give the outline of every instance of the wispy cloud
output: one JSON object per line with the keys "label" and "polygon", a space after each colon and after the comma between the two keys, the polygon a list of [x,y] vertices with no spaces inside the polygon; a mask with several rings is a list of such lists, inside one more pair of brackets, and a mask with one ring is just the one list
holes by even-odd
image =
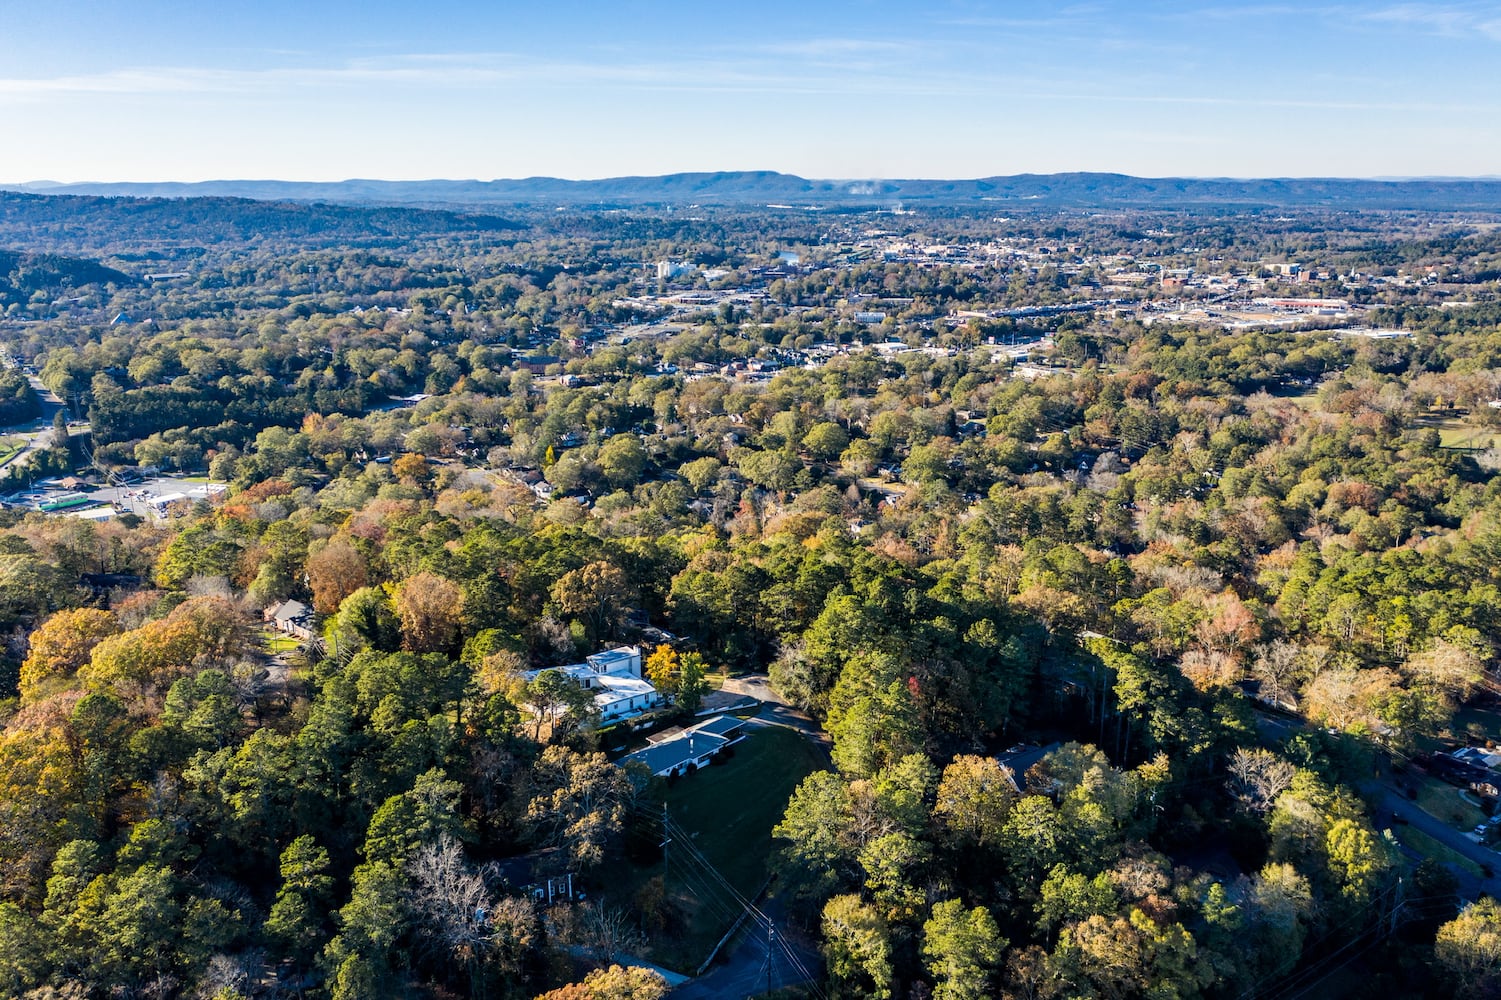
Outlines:
{"label": "wispy cloud", "polygon": [[1383,27],[1446,37],[1461,38],[1478,36],[1501,41],[1501,5],[1490,3],[1400,3],[1374,7],[1348,4],[1333,4],[1306,6],[1275,4],[1230,5],[1201,8],[1179,16],[1215,20],[1230,20],[1317,17],[1332,25]]}
{"label": "wispy cloud", "polygon": [[230,69],[187,66],[127,68],[109,72],[41,77],[0,77],[0,103],[65,102],[82,96],[201,97],[274,101],[314,94],[368,100],[372,92],[490,92],[602,88],[650,92],[869,97],[915,100],[952,98],[1080,105],[1173,105],[1243,109],[1283,109],[1355,112],[1495,114],[1496,107],[1484,104],[1489,94],[1468,105],[1400,98],[1326,99],[1279,96],[1280,91],[1216,93],[1212,86],[1179,87],[1159,74],[1075,73],[1068,84],[1053,89],[1039,84],[1039,76],[1019,61],[983,68],[966,59],[929,60],[923,56],[925,44],[824,38],[717,50],[691,59],[543,59],[505,52],[445,54],[418,53],[347,60],[337,64]]}
{"label": "wispy cloud", "polygon": [[1358,20],[1369,23],[1390,25],[1407,29],[1417,29],[1431,34],[1457,38],[1479,36],[1501,42],[1501,9],[1494,5],[1405,3],[1372,10],[1362,10],[1353,14]]}
{"label": "wispy cloud", "polygon": [[878,92],[920,97],[953,93],[960,75],[932,69],[916,58],[918,45],[820,40],[777,46],[782,55],[768,55],[768,47],[726,48],[691,59],[633,60],[618,58],[547,60],[507,53],[419,54],[352,60],[335,65],[232,69],[180,66],[137,67],[105,72],[44,77],[0,77],[0,101],[64,100],[80,95],[190,95],[273,98],[287,94],[356,92],[364,95],[372,88],[469,91],[526,87],[561,88],[605,87],[688,92],[736,92],[782,94],[850,94]]}
{"label": "wispy cloud", "polygon": [[672,67],[655,67],[648,64],[601,64],[535,61],[504,53],[488,54],[422,54],[354,60],[336,65],[232,69],[186,66],[135,67],[99,73],[23,78],[0,78],[0,95],[20,98],[78,94],[267,94],[279,91],[364,86],[383,84],[423,87],[473,88],[509,83],[574,81],[647,82],[669,75]]}
{"label": "wispy cloud", "polygon": [[967,15],[938,17],[929,23],[947,36],[943,44],[951,50],[957,47],[974,51],[980,58],[992,58],[1003,49],[1009,58],[1039,57],[1055,62],[1059,59],[1087,61],[1136,54],[1146,58],[1179,58],[1191,48],[1183,39],[1159,32],[1139,30],[1144,16],[1135,12],[1124,18],[1120,10],[1101,4],[1072,5],[1030,15]]}
{"label": "wispy cloud", "polygon": [[964,27],[983,28],[1025,29],[1029,30],[1074,28],[1086,24],[1107,22],[1115,18],[1108,5],[1097,3],[1067,5],[1045,14],[1036,14],[1029,16],[977,14],[939,19],[936,23]]}
{"label": "wispy cloud", "polygon": [[917,43],[906,41],[878,40],[858,38],[816,38],[805,40],[771,43],[757,47],[759,51],[779,55],[819,58],[842,56],[892,55],[909,53],[921,47]]}
{"label": "wispy cloud", "polygon": [[1233,4],[1229,5],[1193,8],[1159,16],[1163,18],[1181,21],[1206,20],[1228,21],[1235,20],[1320,16],[1335,13],[1341,8],[1327,6],[1313,7],[1290,4]]}

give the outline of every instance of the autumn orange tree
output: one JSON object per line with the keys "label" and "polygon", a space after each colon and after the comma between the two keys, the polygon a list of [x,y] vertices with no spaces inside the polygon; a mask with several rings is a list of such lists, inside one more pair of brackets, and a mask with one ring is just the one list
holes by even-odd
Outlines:
{"label": "autumn orange tree", "polygon": [[314,609],[321,614],[329,615],[335,613],[343,599],[369,582],[366,561],[357,549],[346,541],[333,541],[308,557],[306,568],[308,582],[312,591]]}
{"label": "autumn orange tree", "polygon": [[186,600],[163,619],[151,621],[139,628],[103,639],[93,647],[89,663],[80,668],[79,676],[94,690],[112,690],[140,708],[154,708],[174,680],[189,673],[195,666],[229,662],[248,649],[249,634],[236,607],[225,598],[203,597]]}
{"label": "autumn orange tree", "polygon": [[626,967],[612,965],[607,968],[593,970],[582,982],[566,985],[539,995],[535,1000],[659,1000],[667,994],[668,988],[666,981],[656,971],[638,966]]}
{"label": "autumn orange tree", "polygon": [[463,593],[457,584],[437,574],[421,571],[406,579],[396,591],[394,603],[396,613],[400,621],[405,647],[413,652],[443,652],[452,650],[458,639],[463,608]]}

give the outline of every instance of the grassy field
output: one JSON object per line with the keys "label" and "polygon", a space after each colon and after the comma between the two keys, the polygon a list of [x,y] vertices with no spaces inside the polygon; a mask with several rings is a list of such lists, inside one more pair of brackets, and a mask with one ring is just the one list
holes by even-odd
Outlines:
{"label": "grassy field", "polygon": [[771,845],[770,829],[780,821],[791,793],[807,774],[826,765],[820,753],[806,738],[786,728],[766,727],[753,729],[743,742],[735,746],[733,759],[683,778],[667,791],[668,815],[693,836],[695,847],[745,894],[758,888],[768,873],[766,862]]}
{"label": "grassy field", "polygon": [[24,443],[18,439],[0,437],[0,466],[7,464],[24,449]]}
{"label": "grassy field", "polygon": [[1417,803],[1421,809],[1438,819],[1467,833],[1486,818],[1480,809],[1460,797],[1457,788],[1436,778],[1425,778],[1420,782]]}
{"label": "grassy field", "polygon": [[270,630],[263,630],[262,635],[269,652],[273,654],[292,652],[299,648],[300,644],[299,640]]}
{"label": "grassy field", "polygon": [[1501,737],[1501,711],[1469,705],[1458,710],[1451,721],[1447,735],[1456,740],[1467,742],[1477,742],[1487,739],[1495,740]]}
{"label": "grassy field", "polygon": [[770,831],[781,818],[792,791],[809,772],[828,766],[819,750],[799,734],[783,728],[757,727],[737,746],[732,758],[679,779],[663,791],[669,817],[687,836],[687,844],[668,845],[668,861],[632,867],[629,877],[606,889],[605,895],[623,903],[656,877],[663,876],[672,914],[668,932],[660,935],[643,957],[678,971],[692,973],[731,925],[739,910],[701,865],[689,859],[690,845],[745,897],[752,897],[765,883],[774,846]]}
{"label": "grassy field", "polygon": [[1316,410],[1318,405],[1318,388],[1309,388],[1303,391],[1291,394],[1276,396],[1279,400],[1290,402],[1302,409],[1310,412]]}
{"label": "grassy field", "polygon": [[1461,423],[1453,422],[1459,425],[1441,428],[1440,433],[1440,443],[1442,447],[1448,448],[1484,450],[1496,447],[1498,435],[1493,429],[1475,427]]}
{"label": "grassy field", "polygon": [[1457,417],[1443,417],[1430,416],[1420,418],[1415,422],[1419,427],[1436,429],[1439,433],[1441,446],[1447,448],[1484,450],[1495,447],[1501,435],[1496,429],[1476,425]]}
{"label": "grassy field", "polygon": [[1410,827],[1398,827],[1393,831],[1397,838],[1418,853],[1437,862],[1455,865],[1477,877],[1482,875],[1479,866],[1465,857],[1418,830]]}

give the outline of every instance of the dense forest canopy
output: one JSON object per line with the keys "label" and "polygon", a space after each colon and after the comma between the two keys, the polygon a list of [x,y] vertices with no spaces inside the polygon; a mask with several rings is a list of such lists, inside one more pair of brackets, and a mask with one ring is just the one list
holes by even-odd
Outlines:
{"label": "dense forest canopy", "polygon": [[[1,196],[0,423],[52,427],[0,430],[0,628],[0,983],[8,996],[659,996],[666,985],[636,959],[691,975],[742,907],[787,937],[801,995],[948,997],[1277,997],[1375,983],[1406,996],[1493,996],[1498,989],[1494,853],[1453,825],[1495,811],[1495,789],[1472,775],[1447,786],[1434,752],[1496,740],[1501,591],[1501,305],[1495,220],[1404,212],[1054,211],[809,212],[737,209],[459,212],[198,199],[153,201]],[[620,756],[760,673],[782,701],[737,751],[778,760],[663,780]],[[601,717],[591,694],[551,668],[632,642],[667,704],[630,724]],[[774,817],[737,833],[735,857],[686,830],[696,789],[717,788],[743,813],[775,786]],[[228,488],[147,507],[121,495],[97,520],[44,509],[159,474]],[[582,902],[522,891],[546,865],[588,889]]]}

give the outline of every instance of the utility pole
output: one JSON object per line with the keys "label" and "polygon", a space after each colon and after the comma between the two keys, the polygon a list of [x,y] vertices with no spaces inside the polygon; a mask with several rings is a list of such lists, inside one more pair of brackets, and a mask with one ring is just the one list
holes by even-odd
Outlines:
{"label": "utility pole", "polygon": [[663,857],[663,871],[664,885],[668,873],[667,864],[668,857],[667,848],[672,841],[668,831],[668,807],[666,802],[664,801],[662,809],[662,839],[659,846],[662,851]]}
{"label": "utility pole", "polygon": [[773,988],[772,982],[773,978],[773,961],[775,938],[775,929],[773,924],[768,921],[768,939],[767,948],[768,952],[767,961],[767,976],[766,991],[768,994],[772,992]]}
{"label": "utility pole", "polygon": [[1399,926],[1399,919],[1405,903],[1405,896],[1403,879],[1399,876],[1394,891],[1394,904],[1389,917],[1389,924],[1386,936],[1395,934]]}

